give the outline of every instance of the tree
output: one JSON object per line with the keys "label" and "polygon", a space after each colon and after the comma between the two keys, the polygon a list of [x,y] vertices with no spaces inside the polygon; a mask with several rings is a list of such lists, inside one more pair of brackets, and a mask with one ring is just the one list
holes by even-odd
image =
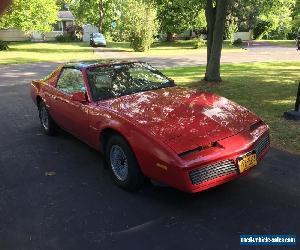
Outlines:
{"label": "tree", "polygon": [[227,13],[228,8],[230,0],[207,0],[206,7],[205,12],[206,10],[207,30],[208,34],[207,39],[207,63],[205,76],[204,80],[211,82],[218,82],[222,81],[220,74],[220,65],[223,37],[225,29],[225,25]]}
{"label": "tree", "polygon": [[118,12],[119,7],[123,1],[121,0],[78,0],[70,5],[71,10],[75,13],[77,23],[81,25],[86,24],[90,24],[94,25],[98,27],[100,32],[104,33],[109,30],[112,22],[117,18]]}
{"label": "tree", "polygon": [[0,17],[0,28],[19,28],[25,32],[34,31],[48,32],[52,30],[52,25],[57,22],[58,16],[58,8],[56,4],[56,0],[15,0],[11,6],[7,10],[4,15]]}
{"label": "tree", "polygon": [[57,6],[58,6],[60,10],[68,10],[74,1],[72,0],[57,0]]}
{"label": "tree", "polygon": [[245,31],[254,30],[257,39],[264,37],[268,38],[281,39],[285,39],[291,31],[291,26],[292,22],[293,11],[295,4],[295,0],[271,0],[273,1],[265,0],[235,0],[233,5],[231,6],[230,11],[231,15],[236,19],[239,31]]}
{"label": "tree", "polygon": [[9,5],[10,3],[11,5],[11,0],[1,0],[0,5],[0,13],[1,15],[3,11],[4,13],[4,11]]}
{"label": "tree", "polygon": [[294,9],[293,10],[292,16],[293,20],[292,23],[294,30],[295,36],[298,35],[299,35],[300,29],[300,0],[296,0]]}
{"label": "tree", "polygon": [[191,29],[197,23],[200,11],[204,6],[204,0],[174,0],[170,1],[160,0],[156,0],[157,4],[158,12],[158,18],[161,28],[160,26],[161,31],[167,33],[167,40],[172,41],[174,37],[174,33],[180,33],[187,29]]}
{"label": "tree", "polygon": [[158,25],[157,20],[156,9],[152,1],[138,0],[127,0],[123,5],[119,22],[122,24],[122,30],[127,31],[128,38],[131,43],[132,48],[136,51],[146,51],[150,49],[150,45],[154,42],[154,38],[157,34],[158,30]]}

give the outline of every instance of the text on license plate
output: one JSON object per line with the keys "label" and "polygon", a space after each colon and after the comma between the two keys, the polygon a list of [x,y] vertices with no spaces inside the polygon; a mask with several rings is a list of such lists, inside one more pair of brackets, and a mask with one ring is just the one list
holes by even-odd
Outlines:
{"label": "text on license plate", "polygon": [[243,156],[238,159],[238,164],[240,172],[241,173],[242,173],[257,165],[257,157],[256,153],[251,152]]}

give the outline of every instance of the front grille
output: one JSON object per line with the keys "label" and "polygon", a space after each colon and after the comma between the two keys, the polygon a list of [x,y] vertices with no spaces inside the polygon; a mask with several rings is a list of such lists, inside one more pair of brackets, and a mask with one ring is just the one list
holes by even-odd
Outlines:
{"label": "front grille", "polygon": [[235,166],[234,161],[230,160],[226,160],[226,161],[219,162],[202,168],[191,171],[189,174],[192,184],[196,185],[219,177],[234,173],[238,173],[237,167]]}
{"label": "front grille", "polygon": [[265,148],[270,144],[270,140],[269,136],[266,136],[264,137],[258,141],[257,145],[255,147],[255,151],[258,157],[259,157]]}

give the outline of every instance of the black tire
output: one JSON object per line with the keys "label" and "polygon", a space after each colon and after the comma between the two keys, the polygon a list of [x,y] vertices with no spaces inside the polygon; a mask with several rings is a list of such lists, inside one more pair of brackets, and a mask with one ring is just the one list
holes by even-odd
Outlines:
{"label": "black tire", "polygon": [[38,107],[39,113],[39,117],[41,124],[43,130],[46,135],[52,136],[55,134],[56,130],[56,125],[49,113],[46,104],[43,102],[41,102]]}
{"label": "black tire", "polygon": [[[145,179],[144,175],[141,171],[135,156],[131,148],[124,138],[118,135],[114,135],[109,138],[106,148],[105,153],[107,165],[111,174],[112,178],[117,185],[122,188],[130,191],[134,191],[140,189],[144,183]],[[125,160],[123,158],[119,161],[125,161],[125,162],[122,166],[122,163],[119,164],[125,169],[124,164],[125,166],[127,162],[127,175],[122,176],[122,178],[118,174],[115,166],[115,171],[112,162],[116,157],[113,156],[116,149],[118,152],[121,148],[126,158]]]}

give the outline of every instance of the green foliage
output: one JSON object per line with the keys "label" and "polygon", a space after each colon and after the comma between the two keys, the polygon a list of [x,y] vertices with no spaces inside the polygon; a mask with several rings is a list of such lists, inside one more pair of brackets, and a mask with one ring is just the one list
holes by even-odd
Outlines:
{"label": "green foliage", "polygon": [[111,22],[109,25],[109,30],[108,28],[109,34],[110,36],[113,41],[121,42],[128,41],[130,40],[129,35],[130,37],[130,30],[134,28],[134,24],[132,24],[132,22],[131,9],[130,9],[133,4],[133,1],[125,1],[123,2],[115,3],[115,14],[112,20],[116,22],[117,25],[116,28],[111,27]]}
{"label": "green foliage", "polygon": [[75,40],[71,38],[73,37],[66,35],[59,35],[55,37],[55,39],[56,41],[61,43],[70,42],[74,41]]}
{"label": "green foliage", "polygon": [[52,30],[52,25],[57,21],[57,17],[58,9],[56,4],[56,0],[15,0],[3,16],[0,17],[0,28],[19,28],[25,32],[34,31],[48,32]]}
{"label": "green foliage", "polygon": [[286,39],[288,34],[292,31],[292,12],[295,5],[295,0],[274,0],[270,2],[266,2],[264,6],[266,8],[265,9],[260,15],[258,20],[270,22],[270,26],[269,26],[268,30],[266,30],[264,38],[273,39]]}
{"label": "green foliage", "polygon": [[267,33],[270,28],[271,28],[272,24],[270,21],[261,21],[259,22],[258,22],[253,31],[254,40],[255,39],[260,39]]}
{"label": "green foliage", "polygon": [[292,29],[292,18],[296,0],[235,0],[232,6],[230,11],[231,15],[235,18],[238,25],[239,31],[257,30],[254,32],[258,38],[267,38],[286,39],[288,35]]}
{"label": "green foliage", "polygon": [[293,9],[292,18],[293,16],[292,24],[291,22],[292,28],[292,36],[289,37],[293,39],[298,35],[299,35],[300,31],[300,0],[296,0],[295,7]]}
{"label": "green foliage", "polygon": [[193,25],[192,25],[193,27],[191,28],[198,29],[206,29],[207,25],[205,13],[205,10],[203,9],[201,10],[200,10],[194,21]]}
{"label": "green foliage", "polygon": [[132,0],[128,2],[128,6],[126,15],[127,23],[127,27],[132,48],[136,51],[142,52],[150,49],[150,47],[154,40],[154,36],[157,35],[158,26],[156,20],[156,9],[150,4],[142,1]]}
{"label": "green foliage", "polygon": [[239,38],[235,40],[234,41],[232,44],[234,46],[238,47],[242,46],[243,42],[241,38]]}
{"label": "green foliage", "polygon": [[60,10],[66,10],[67,5],[69,8],[71,4],[72,6],[73,0],[57,0],[56,3],[57,1],[57,6],[58,6]]}
{"label": "green foliage", "polygon": [[[197,25],[203,26],[205,23],[203,16],[204,12],[199,11],[203,10],[205,1],[201,0],[176,0],[170,1],[160,0],[156,0],[158,8],[158,19],[161,26],[161,31],[168,33],[180,33],[187,29],[191,29]],[[201,28],[200,26],[196,28]]]}
{"label": "green foliage", "polygon": [[196,42],[195,49],[198,49],[206,47],[206,41],[200,38],[197,38]]}
{"label": "green foliage", "polygon": [[8,43],[4,41],[0,40],[0,51],[8,50],[9,48]]}
{"label": "green foliage", "polygon": [[230,21],[226,23],[225,30],[225,39],[228,40],[233,41],[234,36],[234,32],[235,34],[238,30],[238,27],[235,21]]}
{"label": "green foliage", "polygon": [[[99,27],[100,19],[103,18],[103,28],[102,33],[110,32],[112,21],[118,21],[120,17],[121,13],[122,5],[126,4],[127,1],[117,0],[77,0],[75,1],[71,1],[70,8],[76,16],[76,21],[78,25],[91,24]],[[101,2],[103,5],[103,14],[102,11],[100,16],[99,6]]]}

